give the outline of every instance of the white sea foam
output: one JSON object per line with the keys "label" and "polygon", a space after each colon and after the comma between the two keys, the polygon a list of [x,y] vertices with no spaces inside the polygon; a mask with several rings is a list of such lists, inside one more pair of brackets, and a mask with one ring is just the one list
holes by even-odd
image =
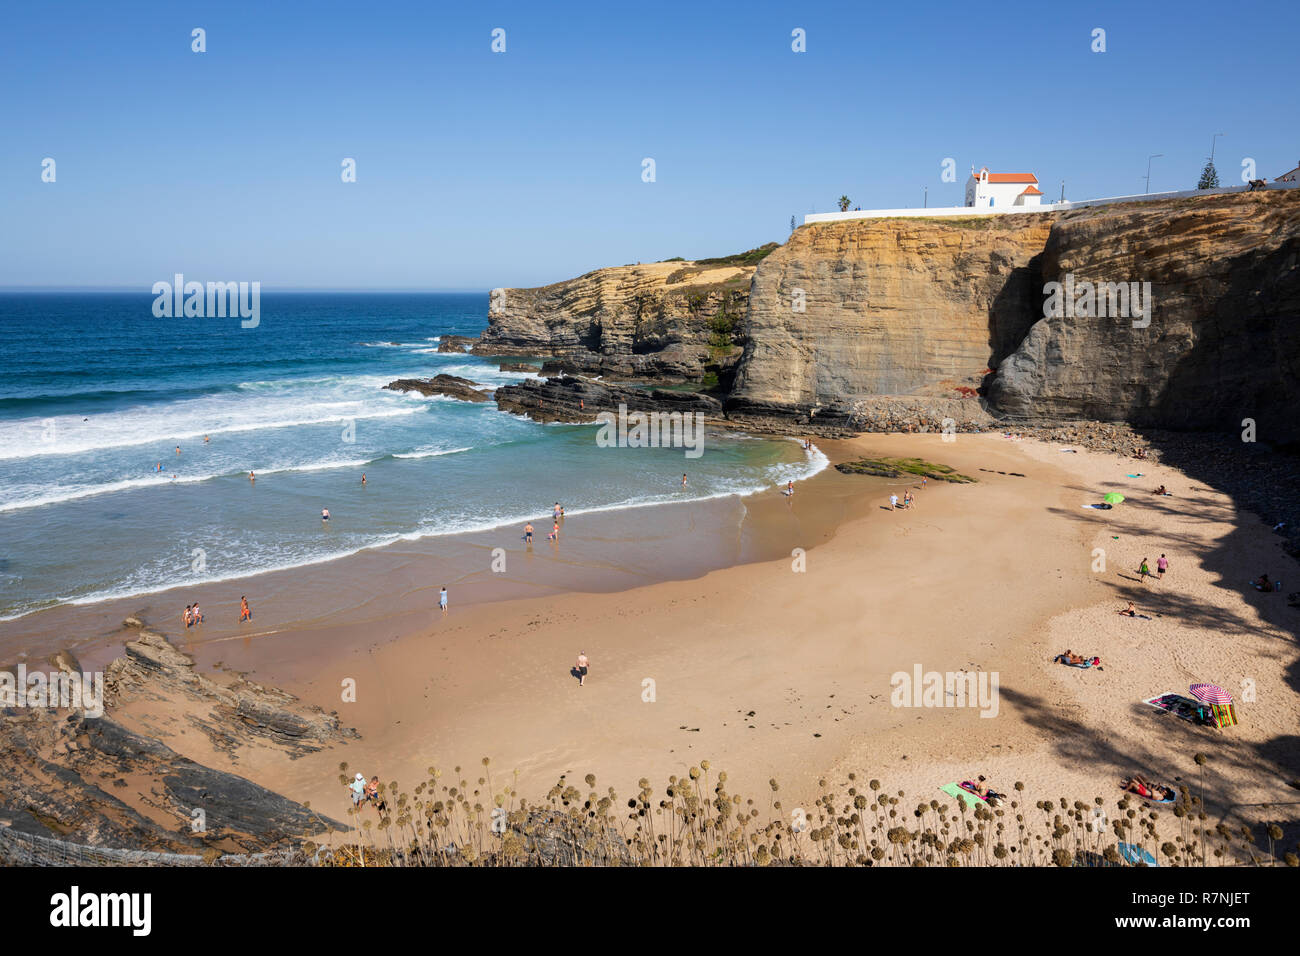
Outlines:
{"label": "white sea foam", "polygon": [[436,457],[464,452],[472,450],[469,446],[465,447],[448,449],[427,449],[417,450],[406,453],[395,453],[392,457],[400,459],[419,459],[431,457]]}

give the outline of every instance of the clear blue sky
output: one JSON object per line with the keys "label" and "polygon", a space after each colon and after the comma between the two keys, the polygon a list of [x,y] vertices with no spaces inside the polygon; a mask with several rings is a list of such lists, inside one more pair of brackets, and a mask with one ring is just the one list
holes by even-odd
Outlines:
{"label": "clear blue sky", "polygon": [[[1230,3],[1154,2],[1032,4],[848,3],[523,3],[56,2],[4,4],[0,17],[0,286],[147,286],[180,270],[193,280],[261,280],[263,287],[472,289],[543,284],[606,265],[731,253],[788,236],[790,216],[829,210],[841,192],[863,207],[919,206],[927,184],[930,205],[959,205],[970,165],[1036,173],[1048,198],[1083,198],[1138,192],[1152,152],[1152,191],[1193,187],[1218,131],[1216,159],[1224,183],[1238,181],[1245,156],[1269,179],[1300,162],[1296,32],[1282,5],[1265,5],[1257,17]],[[207,53],[190,52],[193,27],[207,29]],[[344,157],[357,160],[357,183],[339,181]],[[43,158],[57,160],[57,183],[40,182]],[[956,159],[958,182],[940,181],[943,158]],[[506,29],[506,53],[491,53],[491,30]],[[791,30],[807,31],[807,53],[791,52]],[[1106,53],[1090,52],[1094,27],[1106,29]],[[641,182],[642,158],[656,160],[657,182]]]}

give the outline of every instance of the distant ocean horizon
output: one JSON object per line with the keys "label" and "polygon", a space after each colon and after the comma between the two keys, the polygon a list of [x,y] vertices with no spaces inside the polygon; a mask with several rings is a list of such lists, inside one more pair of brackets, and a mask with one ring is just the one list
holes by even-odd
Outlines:
{"label": "distant ocean horizon", "polygon": [[487,293],[265,291],[257,328],[242,329],[238,318],[155,319],[149,290],[126,291],[0,291],[0,349],[6,370],[0,381],[0,621],[59,604],[81,604],[314,564],[403,540],[473,531],[544,518],[558,499],[570,515],[756,492],[821,471],[827,460],[791,442],[709,431],[701,459],[685,459],[682,449],[610,449],[597,447],[595,426],[543,425],[483,404],[384,390],[392,379],[460,375],[492,388],[531,377],[528,373],[498,371],[499,360],[436,351],[443,335],[477,335],[486,324]]}

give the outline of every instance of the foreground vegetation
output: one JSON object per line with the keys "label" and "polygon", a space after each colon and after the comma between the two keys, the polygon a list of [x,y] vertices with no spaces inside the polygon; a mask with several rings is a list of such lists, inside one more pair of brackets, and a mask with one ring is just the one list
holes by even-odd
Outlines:
{"label": "foreground vegetation", "polygon": [[[1138,848],[1162,866],[1251,865],[1300,866],[1300,857],[1276,845],[1284,834],[1276,823],[1258,829],[1210,823],[1200,796],[1183,786],[1175,803],[1156,808],[1127,793],[1113,802],[1096,795],[1091,801],[1026,798],[1021,782],[1000,805],[968,807],[963,800],[949,797],[912,802],[902,791],[887,793],[878,779],[861,783],[854,773],[837,789],[820,780],[822,793],[810,808],[783,806],[775,779],[764,802],[729,792],[725,771],[712,776],[709,761],[702,761],[657,794],[645,778],[634,796],[621,800],[611,787],[599,793],[594,774],[584,777],[585,791],[562,777],[538,805],[519,799],[513,784],[494,783],[486,757],[481,775],[472,784],[457,766],[451,785],[437,768],[408,795],[394,782],[382,788],[379,804],[348,810],[351,828],[339,846],[307,848],[316,864],[328,866],[548,866],[560,865],[693,866],[821,865],[826,866],[1124,866],[1120,844]],[[345,786],[349,779],[345,762],[339,779]]]}

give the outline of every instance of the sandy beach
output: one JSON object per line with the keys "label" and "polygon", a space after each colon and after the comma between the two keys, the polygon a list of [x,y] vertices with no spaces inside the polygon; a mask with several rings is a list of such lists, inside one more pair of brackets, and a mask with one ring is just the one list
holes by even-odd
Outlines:
{"label": "sandy beach", "polygon": [[[983,773],[999,791],[1023,781],[1028,798],[1117,799],[1119,778],[1137,771],[1168,783],[1202,781],[1193,755],[1206,754],[1203,781],[1206,805],[1223,822],[1295,820],[1300,756],[1295,634],[1300,615],[1282,593],[1258,594],[1247,583],[1261,572],[1284,577],[1286,564],[1267,528],[1222,495],[1158,464],[1000,436],[870,436],[818,445],[836,462],[868,456],[912,456],[951,466],[978,482],[953,484],[845,475],[829,468],[787,498],[774,492],[745,499],[739,524],[671,517],[673,535],[644,541],[621,538],[616,551],[642,570],[675,555],[708,548],[720,525],[732,528],[731,555],[749,560],[690,577],[604,590],[551,577],[563,559],[582,577],[586,548],[600,548],[580,516],[569,518],[558,549],[533,545],[550,569],[517,573],[550,581],[556,593],[482,600],[437,612],[437,584],[416,589],[402,576],[356,581],[370,595],[364,620],[249,635],[184,636],[162,627],[203,669],[239,671],[335,713],[362,738],[293,760],[272,749],[247,748],[230,761],[189,730],[162,731],[163,742],[343,820],[347,814],[339,763],[410,791],[436,766],[447,780],[476,779],[487,756],[497,792],[510,780],[517,796],[539,801],[561,775],[629,795],[644,776],[657,788],[706,759],[728,773],[730,791],[766,801],[775,778],[787,811],[856,774],[929,801],[943,784]],[[997,673],[999,694],[993,707],[893,707],[890,675],[921,671]],[[1196,726],[1147,706],[1142,699],[1204,681],[1221,685],[1235,696],[1240,725],[1223,730]],[[157,703],[140,701],[117,716],[158,732]],[[1082,671],[1052,662],[1064,649],[1101,658],[1102,667]],[[1171,565],[1163,580],[1140,580],[1135,569],[1165,553]],[[890,511],[888,495],[910,489],[918,496],[914,509]],[[580,650],[592,660],[585,687],[569,672]],[[1127,501],[1108,512],[1084,508],[1114,490]],[[1143,618],[1116,614],[1131,599]],[[1174,497],[1150,494],[1161,483]]]}

